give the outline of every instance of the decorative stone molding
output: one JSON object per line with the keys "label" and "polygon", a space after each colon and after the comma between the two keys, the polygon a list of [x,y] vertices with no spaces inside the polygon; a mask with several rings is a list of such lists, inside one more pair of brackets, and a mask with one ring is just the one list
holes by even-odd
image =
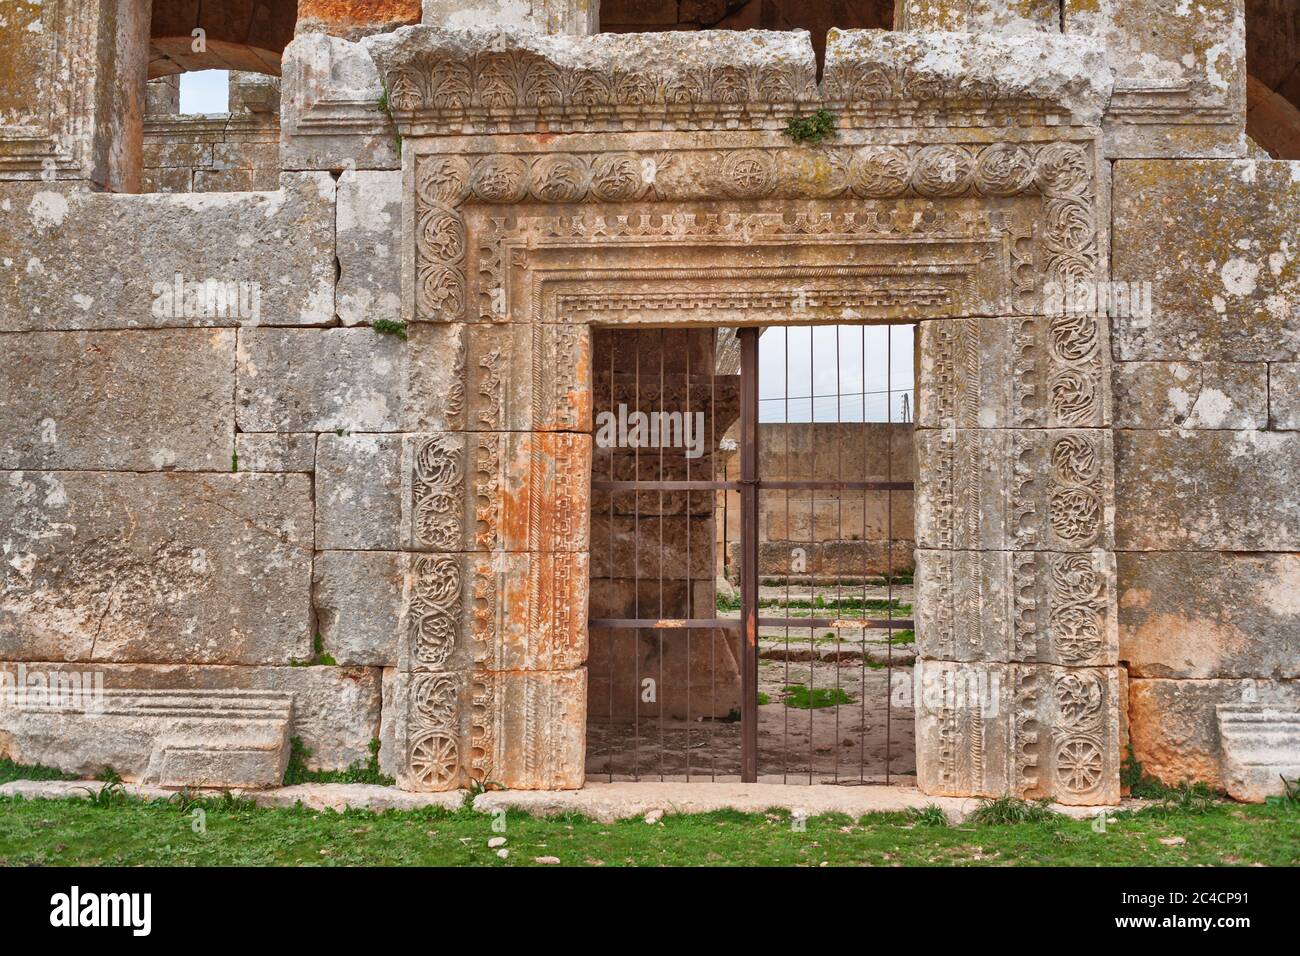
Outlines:
{"label": "decorative stone molding", "polygon": [[289,756],[292,696],[274,692],[250,690],[102,690],[83,686],[73,702],[56,688],[16,688],[11,684],[0,688],[0,729],[8,743],[7,755],[23,763],[42,764],[89,776],[109,767],[131,782],[174,787],[227,787],[266,788],[281,784]]}
{"label": "decorative stone molding", "polygon": [[[399,670],[408,682],[424,672],[446,673],[454,712],[438,727],[407,706],[404,783],[423,789],[491,775],[509,787],[580,784],[582,703],[572,699],[586,645],[576,618],[562,618],[562,595],[585,607],[588,491],[579,473],[589,467],[589,350],[581,331],[586,324],[741,324],[925,320],[918,538],[933,609],[917,623],[925,668],[1006,677],[1002,712],[984,729],[1006,745],[976,774],[951,765],[952,747],[973,749],[963,714],[940,706],[921,722],[922,785],[934,792],[1051,794],[1073,802],[1105,802],[1118,794],[1118,692],[1116,658],[1106,323],[1044,313],[1044,289],[1104,278],[1107,211],[1096,136],[1109,81],[1096,43],[1041,34],[1011,37],[833,33],[822,85],[815,85],[807,38],[783,35],[605,36],[583,39],[408,30],[370,40],[403,135],[406,212],[403,298],[412,327],[410,379],[432,398],[426,418],[449,431],[407,436],[403,541],[414,564],[406,627],[417,642]],[[824,103],[841,120],[839,138],[816,148],[795,147],[769,130]],[[429,574],[443,600],[436,630],[453,634],[456,650],[420,651]],[[655,64],[647,73],[619,73],[628,63]],[[524,764],[502,747],[523,740]],[[1036,727],[1072,727],[1060,741]]]}
{"label": "decorative stone molding", "polygon": [[825,106],[836,110],[841,126],[925,126],[939,118],[954,126],[997,126],[1018,115],[1040,123],[1096,124],[1111,87],[1098,42],[1050,35],[917,34],[833,30],[828,34],[825,76],[818,86],[812,47],[806,31],[711,31],[656,34],[603,34],[584,38],[410,27],[366,40],[384,78],[394,117],[406,136],[533,131],[541,122],[559,131],[780,128],[791,115]]}

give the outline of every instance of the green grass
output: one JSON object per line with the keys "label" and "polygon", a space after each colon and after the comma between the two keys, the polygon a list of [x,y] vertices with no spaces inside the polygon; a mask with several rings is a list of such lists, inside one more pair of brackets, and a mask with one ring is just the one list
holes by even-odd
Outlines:
{"label": "green grass", "polygon": [[18,780],[68,780],[77,779],[76,775],[68,774],[54,768],[38,765],[23,765],[15,763],[10,758],[2,758],[0,762],[0,784]]}
{"label": "green grass", "polygon": [[[795,830],[786,812],[669,815],[650,827],[639,818],[606,825],[575,815],[545,818],[507,812],[505,834],[494,833],[491,816],[466,809],[373,813],[254,808],[245,801],[176,796],[169,802],[141,803],[121,796],[96,803],[86,800],[42,801],[0,800],[0,865],[423,865],[528,866],[539,856],[557,856],[565,866],[741,865],[1111,865],[1295,865],[1300,859],[1300,809],[1281,804],[1242,806],[1218,803],[1206,812],[1190,814],[1141,812],[1119,815],[1098,833],[1090,822],[1055,816],[1029,822],[973,822],[950,827],[935,809],[852,818],[835,815],[808,818],[805,830]],[[497,834],[507,837],[508,859],[500,860],[486,842]],[[203,832],[194,832],[202,810]]]}
{"label": "green grass", "polygon": [[354,783],[393,786],[396,780],[381,773],[379,767],[380,740],[374,738],[369,745],[370,758],[363,762],[359,761],[347,769],[338,771],[311,771],[307,769],[306,762],[312,751],[305,746],[300,738],[295,737],[291,739],[290,755],[283,782],[285,786],[307,783]]}
{"label": "green grass", "polygon": [[854,702],[852,698],[840,688],[819,688],[809,689],[805,684],[792,684],[784,688],[783,702],[790,707],[798,709],[820,709]]}

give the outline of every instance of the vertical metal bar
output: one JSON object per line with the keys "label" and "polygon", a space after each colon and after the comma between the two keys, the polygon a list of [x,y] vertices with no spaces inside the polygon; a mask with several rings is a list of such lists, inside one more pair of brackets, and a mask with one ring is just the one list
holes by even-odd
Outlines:
{"label": "vertical metal bar", "polygon": [[[809,784],[813,784],[815,752],[815,718],[816,708],[811,706],[815,696],[817,645],[815,628],[810,624],[809,631],[808,694],[809,694],[807,763]],[[809,326],[809,406],[810,414],[809,437],[809,477],[815,479],[817,475],[816,454],[817,449],[816,414],[816,404],[817,397],[815,363],[816,344],[815,337],[817,326]],[[809,490],[809,528],[808,555],[816,555],[816,506],[817,494],[815,487]],[[810,616],[815,613],[817,597],[817,575],[809,570]]]}
{"label": "vertical metal bar", "polygon": [[[844,616],[841,599],[841,585],[838,567],[833,572],[835,576],[835,617],[837,624],[835,631],[835,665],[836,701],[840,700],[842,696],[840,659],[843,631],[842,623]],[[842,436],[841,426],[843,417],[842,412],[840,326],[835,325],[835,376],[836,410],[835,418],[836,430]],[[840,705],[835,703],[835,735],[833,778],[837,783],[839,779],[840,727]],[[836,541],[843,540],[843,513],[842,509],[844,490],[835,492],[837,522]],[[836,471],[837,481],[843,481],[843,468],[842,441],[836,438]]]}
{"label": "vertical metal bar", "polygon": [[[790,447],[789,371],[790,367],[789,346],[789,326],[783,329],[784,334],[783,427],[785,451],[782,478],[792,479]],[[782,700],[783,722],[783,754],[782,783],[788,783],[789,756],[789,720],[790,710],[788,699],[784,695]],[[787,622],[784,631],[784,670],[783,691],[790,686],[790,627]],[[790,518],[790,496],[791,490],[788,486],[785,490],[785,536],[788,541],[793,541]],[[790,568],[785,577],[785,615],[790,616],[790,579],[794,568]]]}
{"label": "vertical metal bar", "polygon": [[[869,472],[869,430],[867,426],[867,326],[862,324],[859,328],[861,335],[862,352],[861,363],[861,397],[863,449],[862,463],[863,471],[861,478],[866,481]],[[867,724],[866,713],[867,688],[866,667],[868,649],[867,630],[865,622],[862,631],[862,654],[860,662],[860,686],[862,690],[860,712],[859,781],[865,784],[865,745]],[[868,514],[871,492],[863,490],[862,530],[861,537],[868,556],[870,547],[868,529]],[[868,570],[863,566],[862,589],[862,617],[867,618],[868,582]]]}
{"label": "vertical metal bar", "polygon": [[[640,630],[635,630],[634,635],[634,651],[633,724],[634,728],[633,749],[633,778],[638,782],[640,777],[639,756],[639,724],[641,693],[641,683],[639,670],[640,656]],[[632,545],[634,557],[633,601],[635,618],[641,618],[640,607],[640,491],[633,491],[634,529]],[[641,355],[642,330],[635,331],[635,359],[634,394],[635,410],[640,413]],[[641,479],[640,464],[640,441],[633,447],[634,467],[634,478],[638,483]]]}
{"label": "vertical metal bar", "polygon": [[[609,630],[607,642],[609,695],[609,723],[607,730],[609,737],[608,759],[609,781],[613,781],[616,742],[614,700],[616,642],[621,633]],[[608,531],[609,561],[607,571],[609,579],[606,584],[610,594],[614,593],[615,562],[614,557],[615,492],[609,491],[609,522]],[[617,333],[606,332],[610,354],[610,399],[608,409],[617,416],[614,356],[618,346]],[[621,450],[616,439],[607,450],[609,457],[609,477],[612,482],[615,477],[615,459]]]}
{"label": "vertical metal bar", "polygon": [[758,329],[749,327],[739,330],[742,363],[740,411],[741,493],[742,662],[742,700],[741,723],[742,748],[741,777],[743,782],[757,782],[757,751],[758,569],[757,433],[758,419]]}
{"label": "vertical metal bar", "polygon": [[[890,781],[892,738],[892,693],[888,690],[892,684],[892,646],[894,609],[893,596],[894,564],[893,559],[893,489],[886,491],[887,519],[887,544],[886,577],[887,587],[886,618],[887,622],[886,714],[885,783]],[[893,460],[894,456],[892,422],[892,326],[886,326],[886,394],[887,416],[886,442],[887,456],[887,481],[893,481]]]}
{"label": "vertical metal bar", "polygon": [[[686,649],[686,732],[685,737],[686,781],[690,782],[691,762],[691,707],[693,692],[691,677],[691,630],[688,626],[685,633]],[[685,441],[686,422],[691,414],[691,332],[686,332],[685,392],[684,407],[682,422],[683,456],[685,463],[685,478],[689,482],[691,478],[689,450]],[[685,512],[687,516],[687,584],[684,609],[688,619],[696,617],[695,589],[690,576],[692,566],[691,559],[691,521],[693,492],[687,490],[685,494]],[[711,333],[709,337],[711,347],[717,333]],[[709,570],[716,578],[716,565]],[[715,607],[709,611],[716,614],[716,599]]]}
{"label": "vertical metal bar", "polygon": [[[715,713],[709,722],[708,740],[710,759],[710,781],[716,781],[716,715],[717,699],[716,628],[710,628],[709,633],[710,651],[709,662],[710,684],[710,710]],[[711,453],[716,456],[719,449],[718,437],[716,433],[716,411],[717,355],[716,350],[710,353],[709,370],[710,405],[709,420],[709,437]],[[728,552],[728,504],[729,492],[724,490],[721,494],[723,507],[722,525],[723,529],[723,561],[724,573],[727,566]],[[711,473],[718,478],[718,463],[725,460],[719,456],[712,458]],[[726,479],[725,464],[720,478]],[[717,497],[714,502],[716,508]]]}
{"label": "vertical metal bar", "polygon": [[[658,669],[655,688],[659,708],[660,750],[660,776],[662,782],[665,778],[665,761],[666,751],[664,701],[663,631],[657,630]],[[665,367],[665,332],[660,328],[658,337],[659,360],[660,433],[657,437],[659,446],[658,479],[662,482],[665,478],[664,468],[665,442],[662,432],[666,418]],[[661,620],[665,617],[664,598],[664,531],[665,527],[664,494],[661,486],[658,495],[659,552],[658,560],[659,574],[658,614]],[[687,530],[689,540],[689,516]],[[689,568],[687,572],[689,581]]]}

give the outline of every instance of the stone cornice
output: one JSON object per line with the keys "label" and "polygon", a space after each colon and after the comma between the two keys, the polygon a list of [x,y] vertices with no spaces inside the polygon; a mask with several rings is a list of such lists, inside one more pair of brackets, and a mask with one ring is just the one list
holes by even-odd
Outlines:
{"label": "stone cornice", "polygon": [[1111,93],[1111,79],[1100,44],[1088,38],[1043,34],[1017,36],[832,30],[828,37],[825,77],[817,84],[812,46],[807,31],[719,31],[567,37],[480,31],[449,31],[420,26],[368,38],[364,43],[377,64],[387,92],[387,104],[404,136],[470,133],[782,128],[790,116],[830,107],[843,127],[908,126],[1096,125]]}

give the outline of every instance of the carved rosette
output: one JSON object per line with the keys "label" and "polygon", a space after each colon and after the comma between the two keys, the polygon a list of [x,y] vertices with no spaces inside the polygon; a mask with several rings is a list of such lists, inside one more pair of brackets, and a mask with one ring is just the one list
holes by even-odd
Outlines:
{"label": "carved rosette", "polygon": [[413,449],[411,472],[410,524],[412,546],[418,550],[455,552],[463,549],[464,523],[465,454],[463,438],[447,433],[421,437]]}

